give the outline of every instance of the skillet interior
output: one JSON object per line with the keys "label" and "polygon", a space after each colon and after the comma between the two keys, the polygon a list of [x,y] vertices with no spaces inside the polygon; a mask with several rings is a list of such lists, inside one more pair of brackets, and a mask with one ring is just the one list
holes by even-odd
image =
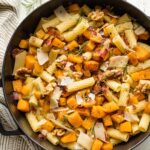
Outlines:
{"label": "skillet interior", "polygon": [[[13,90],[10,76],[12,73],[14,62],[14,61],[11,56],[11,52],[13,48],[17,47],[20,40],[20,39],[29,37],[30,34],[34,32],[34,30],[38,23],[41,17],[47,17],[49,16],[54,12],[52,11],[60,5],[66,5],[72,2],[76,2],[81,4],[84,3],[88,4],[90,6],[95,6],[96,4],[103,5],[107,5],[114,6],[116,11],[117,12],[121,14],[125,12],[129,13],[132,16],[150,32],[150,20],[141,12],[133,6],[123,1],[119,0],[83,0],[52,0],[51,1],[45,4],[39,8],[37,9],[26,18],[19,26],[16,30],[11,39],[6,51],[5,58],[3,65],[3,74],[2,78],[3,82],[3,87],[6,103],[7,101],[8,106],[13,117],[16,122],[25,134],[29,137],[35,142],[39,144],[42,147],[46,149],[53,150],[59,150],[63,149],[60,147],[56,147],[51,144],[47,141],[42,141],[42,142],[37,139],[37,134],[34,133],[31,129],[26,119],[25,118],[23,113],[19,112],[16,108],[16,103],[12,98],[11,94]],[[128,143],[124,143],[120,145],[115,147],[115,150],[121,150],[119,149],[125,150],[130,149],[134,146],[138,144],[138,143],[146,138],[150,132],[150,127],[148,131],[148,132],[131,138],[129,142]]]}

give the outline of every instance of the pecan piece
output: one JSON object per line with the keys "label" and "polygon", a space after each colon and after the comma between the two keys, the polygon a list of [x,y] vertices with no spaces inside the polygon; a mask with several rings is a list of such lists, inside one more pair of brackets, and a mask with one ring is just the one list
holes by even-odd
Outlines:
{"label": "pecan piece", "polygon": [[104,12],[100,11],[101,10],[96,10],[91,12],[90,12],[88,16],[91,20],[95,21],[99,21],[103,19],[104,15]]}
{"label": "pecan piece", "polygon": [[17,70],[15,74],[15,76],[16,78],[25,79],[26,76],[29,76],[32,72],[32,71],[26,68],[21,68]]}

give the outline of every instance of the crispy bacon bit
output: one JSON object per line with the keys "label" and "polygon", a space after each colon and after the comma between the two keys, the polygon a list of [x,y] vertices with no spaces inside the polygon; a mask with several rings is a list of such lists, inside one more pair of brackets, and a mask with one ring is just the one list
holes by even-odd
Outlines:
{"label": "crispy bacon bit", "polygon": [[16,92],[13,92],[13,99],[15,100],[19,100],[20,99],[20,95]]}
{"label": "crispy bacon bit", "polygon": [[91,20],[96,21],[101,21],[102,20],[104,16],[104,12],[101,11],[97,9],[97,10],[90,12],[88,16]]}
{"label": "crispy bacon bit", "polygon": [[16,78],[25,79],[27,75],[28,77],[32,72],[32,71],[26,68],[21,68],[17,70],[15,76]]}
{"label": "crispy bacon bit", "polygon": [[49,27],[48,30],[48,34],[50,34],[50,36],[53,36],[58,38],[62,40],[64,40],[64,39],[61,34],[57,29],[53,27]]}
{"label": "crispy bacon bit", "polygon": [[107,71],[103,73],[99,73],[98,76],[99,81],[102,81],[108,78],[112,78],[111,77],[115,78],[119,77],[123,75],[123,71],[117,70],[113,69],[115,70],[107,70]]}
{"label": "crispy bacon bit", "polygon": [[12,57],[15,58],[15,56],[24,51],[18,48],[14,48],[16,49],[13,49],[12,53]]}
{"label": "crispy bacon bit", "polygon": [[42,141],[45,140],[46,137],[42,134],[41,133],[38,135],[38,139]]}

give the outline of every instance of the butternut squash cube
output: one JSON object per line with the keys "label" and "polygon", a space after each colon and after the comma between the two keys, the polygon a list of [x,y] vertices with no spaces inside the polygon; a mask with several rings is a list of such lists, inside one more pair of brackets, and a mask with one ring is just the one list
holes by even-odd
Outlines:
{"label": "butternut squash cube", "polygon": [[29,44],[28,40],[26,40],[22,39],[19,44],[19,47],[23,49],[27,49],[29,45]]}
{"label": "butternut squash cube", "polygon": [[119,114],[115,113],[117,114],[113,114],[111,117],[113,121],[119,124],[124,121],[124,119],[123,115]]}
{"label": "butternut squash cube", "polygon": [[113,150],[113,147],[112,143],[104,143],[102,146],[102,150]]}
{"label": "butternut squash cube", "polygon": [[131,132],[132,131],[132,127],[131,122],[123,122],[125,123],[121,123],[119,127],[119,130],[122,132]]}
{"label": "butternut squash cube", "polygon": [[48,121],[44,124],[43,124],[41,128],[50,132],[54,129],[54,124],[50,121]]}
{"label": "butternut squash cube", "polygon": [[84,64],[84,68],[89,70],[92,71],[97,71],[99,68],[99,63],[95,61],[90,60],[92,61],[85,61]]}
{"label": "butternut squash cube", "polygon": [[14,91],[19,92],[21,92],[22,86],[22,81],[20,80],[15,80],[11,83],[13,83],[13,87]]}
{"label": "butternut squash cube", "polygon": [[112,101],[113,102],[109,102],[103,105],[104,110],[106,113],[110,113],[118,110],[119,108],[119,107],[116,103]]}
{"label": "butternut squash cube", "polygon": [[52,46],[54,46],[58,48],[63,48],[65,45],[65,43],[60,40],[61,39],[55,38],[54,39],[52,42]]}
{"label": "butternut squash cube", "polygon": [[75,142],[77,140],[77,136],[76,136],[75,132],[70,132],[72,133],[69,133],[65,135],[60,139],[62,143],[66,144],[67,143]]}
{"label": "butternut squash cube", "polygon": [[80,64],[83,62],[83,57],[81,56],[76,55],[72,54],[69,54],[68,57],[68,61],[75,63]]}
{"label": "butternut squash cube", "polygon": [[146,70],[139,71],[131,74],[132,79],[135,81],[143,80],[150,79],[150,69],[144,69]]}
{"label": "butternut squash cube", "polygon": [[67,104],[69,108],[74,109],[78,106],[75,96],[70,96],[67,100]]}
{"label": "butternut squash cube", "polygon": [[101,150],[103,143],[103,142],[97,139],[95,139],[92,145],[92,150]]}
{"label": "butternut squash cube", "polygon": [[29,102],[25,100],[21,99],[18,101],[17,108],[17,109],[23,112],[29,112],[30,108]]}
{"label": "butternut squash cube", "polygon": [[27,55],[25,59],[25,67],[32,70],[34,68],[34,64],[37,62],[34,56],[32,55]]}
{"label": "butternut squash cube", "polygon": [[102,106],[93,106],[92,109],[91,116],[95,118],[103,118],[106,114]]}
{"label": "butternut squash cube", "polygon": [[83,121],[81,117],[78,112],[75,112],[73,113],[68,116],[68,120],[71,125],[76,128],[80,127],[82,125]]}
{"label": "butternut squash cube", "polygon": [[72,41],[69,43],[68,43],[66,47],[68,48],[66,49],[69,49],[71,51],[79,46],[79,44],[74,40]]}
{"label": "butternut squash cube", "polygon": [[112,120],[110,116],[111,115],[108,115],[103,118],[103,122],[106,127],[109,126],[113,125]]}
{"label": "butternut squash cube", "polygon": [[87,118],[83,121],[82,125],[86,130],[90,130],[93,126],[95,122],[95,119],[91,117],[88,118]]}

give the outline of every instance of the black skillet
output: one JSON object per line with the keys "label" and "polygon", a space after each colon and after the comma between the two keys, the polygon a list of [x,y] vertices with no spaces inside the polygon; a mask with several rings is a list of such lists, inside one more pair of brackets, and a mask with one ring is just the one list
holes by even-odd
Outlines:
{"label": "black skillet", "polygon": [[[46,17],[50,16],[53,12],[54,9],[61,5],[65,6],[71,3],[87,4],[91,7],[97,5],[109,5],[114,7],[116,12],[120,14],[122,14],[126,12],[132,16],[133,17],[150,32],[150,19],[143,13],[141,11],[130,4],[122,0],[51,0],[34,11],[20,24],[14,33],[8,45],[5,55],[3,64],[2,77],[2,85],[6,103],[12,116],[19,128],[18,130],[14,131],[5,131],[0,122],[0,132],[4,135],[18,135],[22,134],[27,136],[41,147],[48,150],[62,150],[63,148],[54,146],[49,142],[45,140],[46,141],[41,141],[37,138],[37,134],[33,132],[28,123],[23,113],[22,113],[16,109],[16,103],[13,99],[12,94],[13,89],[12,86],[12,80],[11,75],[13,70],[14,64],[14,60],[11,56],[11,51],[12,53],[13,48],[17,47],[20,40],[24,38],[28,38],[31,33],[33,33],[41,17]],[[127,143],[123,143],[115,147],[115,150],[125,150],[132,149],[143,141],[149,136],[150,132],[150,127],[148,131],[149,132],[139,134],[139,135],[132,137]]]}

